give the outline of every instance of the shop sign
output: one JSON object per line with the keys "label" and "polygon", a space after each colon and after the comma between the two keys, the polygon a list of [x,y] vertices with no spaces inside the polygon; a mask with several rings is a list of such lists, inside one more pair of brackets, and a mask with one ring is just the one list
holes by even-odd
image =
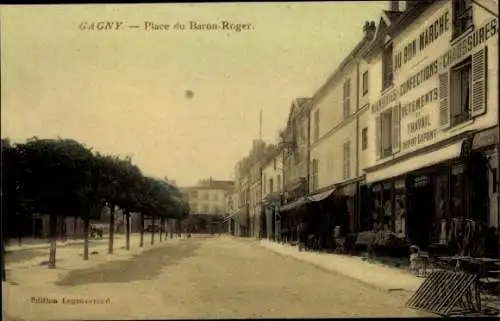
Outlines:
{"label": "shop sign", "polygon": [[473,139],[472,148],[473,149],[477,149],[494,145],[498,145],[498,137],[499,133],[498,128],[494,128],[492,129],[480,132],[474,135]]}
{"label": "shop sign", "polygon": [[451,23],[450,18],[449,10],[443,13],[443,14],[426,26],[423,32],[417,37],[404,46],[402,50],[398,52],[394,55],[394,71],[397,72],[404,65],[413,59],[421,52],[422,52],[433,43],[450,30]]}
{"label": "shop sign", "polygon": [[[457,43],[442,55],[433,60],[418,71],[402,81],[399,87],[393,89],[384,95],[370,106],[373,113],[379,113],[414,89],[425,83],[431,79],[457,62],[479,46],[483,44],[497,34],[497,30],[498,22],[497,18],[493,18],[484,24],[480,26]],[[437,89],[433,89],[432,97],[429,98],[434,99]]]}

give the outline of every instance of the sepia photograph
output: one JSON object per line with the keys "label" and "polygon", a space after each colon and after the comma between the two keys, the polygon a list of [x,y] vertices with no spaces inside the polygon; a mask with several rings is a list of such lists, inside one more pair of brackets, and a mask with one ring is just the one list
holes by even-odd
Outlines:
{"label": "sepia photograph", "polygon": [[2,319],[7,321],[328,318],[500,317],[500,148],[498,0],[427,0],[375,1],[136,3],[80,4],[0,4],[1,227]]}

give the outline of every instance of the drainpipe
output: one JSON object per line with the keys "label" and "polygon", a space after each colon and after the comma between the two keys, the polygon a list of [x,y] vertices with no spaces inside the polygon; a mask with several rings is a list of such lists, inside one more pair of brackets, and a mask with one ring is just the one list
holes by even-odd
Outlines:
{"label": "drainpipe", "polygon": [[[359,121],[360,99],[360,65],[358,60],[356,63],[356,133],[355,137],[356,141],[355,146],[356,149],[355,154],[356,163],[355,164],[355,169],[356,177],[358,178],[360,174],[359,171],[359,144],[360,138],[359,131],[360,127]],[[356,230],[359,230],[360,224],[361,206],[361,202],[360,183],[357,179],[356,186],[356,204],[355,213],[356,217],[355,222],[355,226]]]}
{"label": "drainpipe", "polygon": [[311,120],[310,113],[311,109],[310,106],[311,106],[309,101],[308,103],[306,112],[307,122],[307,156],[306,160],[307,174],[307,194],[309,194],[312,190],[310,186],[311,181],[310,172],[310,136]]}

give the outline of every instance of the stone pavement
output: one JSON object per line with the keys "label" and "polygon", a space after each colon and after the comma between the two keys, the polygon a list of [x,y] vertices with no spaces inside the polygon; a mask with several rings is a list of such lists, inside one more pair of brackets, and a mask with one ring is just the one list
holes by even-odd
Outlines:
{"label": "stone pavement", "polygon": [[292,246],[287,244],[283,245],[269,240],[260,240],[261,246],[277,253],[297,259],[304,262],[308,262],[327,270],[347,276],[378,288],[390,291],[400,291],[415,292],[425,279],[417,277],[406,271],[376,263],[368,262],[359,257],[327,253],[323,253],[304,251],[299,252],[296,246]]}

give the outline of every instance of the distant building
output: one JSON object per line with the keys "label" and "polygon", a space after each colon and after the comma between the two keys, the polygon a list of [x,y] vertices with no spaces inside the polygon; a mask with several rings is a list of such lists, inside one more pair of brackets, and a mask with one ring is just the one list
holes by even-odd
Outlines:
{"label": "distant building", "polygon": [[233,181],[216,180],[209,178],[210,179],[203,180],[194,186],[181,188],[182,191],[191,208],[191,214],[218,215],[222,216],[226,214],[226,195],[232,192],[234,185]]}

